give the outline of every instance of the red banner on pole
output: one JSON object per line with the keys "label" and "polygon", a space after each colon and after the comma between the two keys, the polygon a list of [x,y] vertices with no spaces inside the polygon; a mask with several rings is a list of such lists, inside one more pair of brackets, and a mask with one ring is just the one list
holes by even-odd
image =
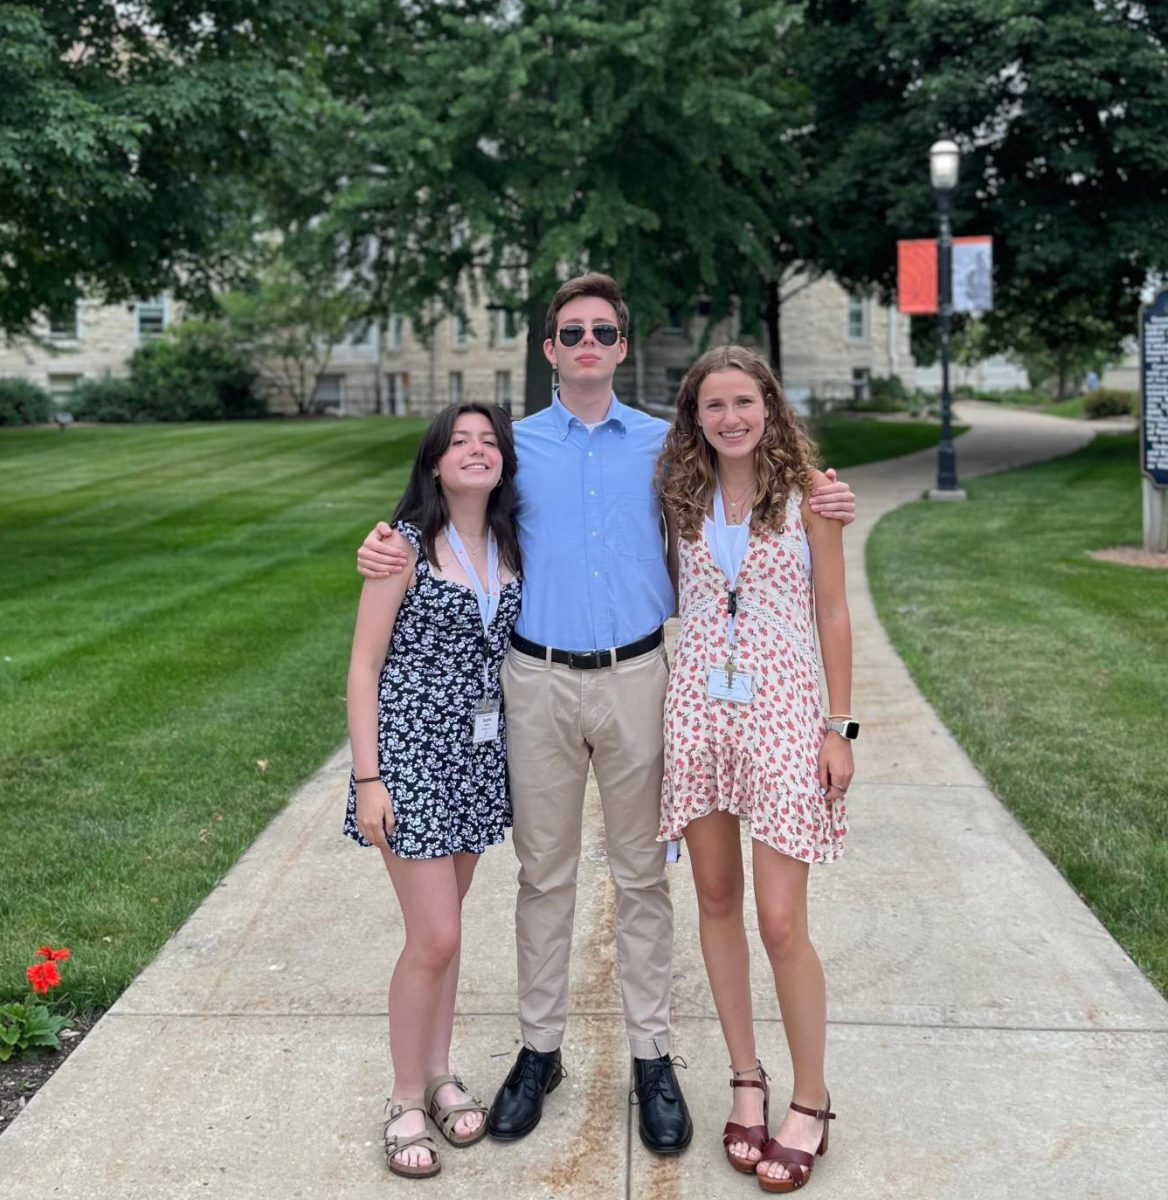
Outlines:
{"label": "red banner on pole", "polygon": [[935,239],[897,240],[898,268],[898,312],[913,315],[934,314],[938,312],[937,244]]}

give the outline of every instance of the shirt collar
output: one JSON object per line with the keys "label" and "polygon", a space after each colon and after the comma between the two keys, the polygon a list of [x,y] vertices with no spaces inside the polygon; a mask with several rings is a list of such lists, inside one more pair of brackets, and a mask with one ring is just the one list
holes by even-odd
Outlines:
{"label": "shirt collar", "polygon": [[[573,424],[582,428],[586,428],[583,422],[562,405],[558,390],[553,395],[551,408],[555,418],[561,441],[566,438]],[[623,436],[627,433],[627,414],[629,410],[617,398],[615,392],[611,394],[610,405],[606,415],[599,424],[603,426],[611,426]]]}

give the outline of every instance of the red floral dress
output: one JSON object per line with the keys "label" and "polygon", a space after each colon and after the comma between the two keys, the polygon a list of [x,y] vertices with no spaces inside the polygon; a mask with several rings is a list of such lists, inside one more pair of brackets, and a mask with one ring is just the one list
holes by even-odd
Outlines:
{"label": "red floral dress", "polygon": [[819,794],[818,754],[826,729],[820,694],[810,573],[804,559],[805,535],[800,514],[800,493],[790,495],[782,533],[752,528],[737,582],[736,669],[753,674],[753,700],[746,705],[707,696],[707,669],[724,667],[727,657],[727,584],[704,538],[680,542],[680,626],[665,704],[665,769],[662,792],[660,840],[681,838],[689,821],[720,809],[749,820],[751,837],[803,862],[829,862],[841,856],[847,828],[846,804],[841,800],[829,803]]}

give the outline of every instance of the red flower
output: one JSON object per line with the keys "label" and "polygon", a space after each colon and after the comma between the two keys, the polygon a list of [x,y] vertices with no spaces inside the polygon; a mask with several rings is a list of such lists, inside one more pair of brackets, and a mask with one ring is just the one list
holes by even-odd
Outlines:
{"label": "red flower", "polygon": [[34,992],[41,995],[45,994],[51,989],[57,987],[60,983],[60,976],[54,961],[45,961],[28,967],[26,971],[26,977]]}
{"label": "red flower", "polygon": [[37,949],[35,956],[50,961],[67,961],[70,957],[70,953],[69,949],[63,947],[58,950],[54,950],[51,946],[45,945]]}

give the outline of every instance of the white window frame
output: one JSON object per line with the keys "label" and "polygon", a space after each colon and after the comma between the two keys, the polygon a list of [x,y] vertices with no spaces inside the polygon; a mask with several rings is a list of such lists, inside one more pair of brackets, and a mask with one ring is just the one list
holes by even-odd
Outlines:
{"label": "white window frame", "polygon": [[[496,312],[496,339],[499,344],[507,346],[513,345],[519,341],[520,336],[519,313],[512,309],[499,308]],[[508,335],[507,328],[509,319],[514,322],[514,331]]]}
{"label": "white window frame", "polygon": [[70,342],[77,342],[81,340],[80,317],[80,304],[74,300],[73,307],[73,317],[71,330],[67,331],[63,329],[54,329],[53,322],[53,314],[50,312],[46,314],[46,320],[48,327],[48,340],[55,343]]}
{"label": "white window frame", "polygon": [[396,352],[402,349],[403,340],[404,318],[401,314],[390,314],[386,324],[386,349],[392,352]]}
{"label": "white window frame", "polygon": [[495,400],[496,406],[502,408],[509,413],[513,411],[513,376],[511,370],[497,370],[495,374]]}
{"label": "white window frame", "polygon": [[[343,414],[345,410],[345,376],[344,372],[326,371],[318,374],[314,382],[311,400],[311,409],[320,412],[335,411]],[[323,404],[318,397],[322,382],[327,381],[331,384],[334,380],[336,384],[336,403]]]}
{"label": "white window frame", "polygon": [[[869,337],[869,306],[867,297],[849,293],[847,302],[846,319],[846,334],[848,342],[866,342]],[[853,320],[857,316],[859,320],[859,333],[853,332]]]}
{"label": "white window frame", "polygon": [[448,378],[448,395],[447,400],[448,404],[459,404],[463,403],[465,392],[465,385],[464,372],[460,370],[449,371]]}
{"label": "white window frame", "polygon": [[403,371],[387,372],[386,381],[387,397],[389,404],[390,415],[400,416],[405,415],[408,409],[409,397],[409,373]]}
{"label": "white window frame", "polygon": [[451,318],[451,343],[456,348],[462,348],[467,346],[470,339],[466,321],[459,313],[452,313]]}
{"label": "white window frame", "polygon": [[[170,322],[169,302],[166,292],[158,296],[145,299],[139,299],[135,306],[136,332],[138,344],[142,345],[156,340],[163,335]],[[143,309],[152,310],[158,309],[160,324],[157,332],[144,332],[142,325]]]}

